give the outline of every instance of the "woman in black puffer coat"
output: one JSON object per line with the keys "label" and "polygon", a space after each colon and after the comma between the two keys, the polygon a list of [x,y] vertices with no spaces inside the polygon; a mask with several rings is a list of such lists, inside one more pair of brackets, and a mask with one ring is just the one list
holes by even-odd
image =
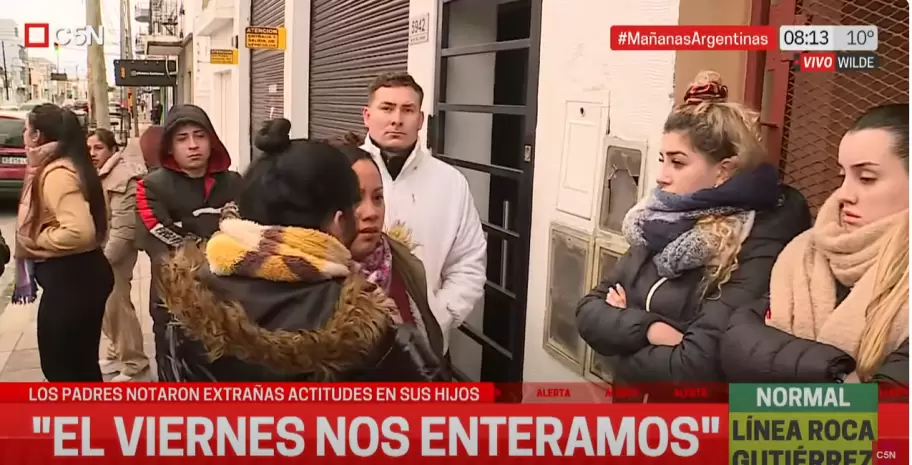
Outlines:
{"label": "woman in black puffer coat", "polygon": [[[676,108],[665,123],[658,187],[651,197],[633,208],[625,218],[624,233],[631,247],[614,268],[610,276],[579,302],[577,313],[578,329],[583,339],[599,354],[614,357],[615,383],[714,382],[725,380],[719,361],[719,340],[734,310],[764,295],[768,291],[770,270],[779,252],[792,238],[811,225],[807,203],[798,191],[779,185],[776,169],[766,163],[767,155],[757,137],[756,115],[739,105],[724,102],[728,90],[708,74],[688,92],[688,102]],[[654,388],[647,389],[652,400],[665,396]]]}

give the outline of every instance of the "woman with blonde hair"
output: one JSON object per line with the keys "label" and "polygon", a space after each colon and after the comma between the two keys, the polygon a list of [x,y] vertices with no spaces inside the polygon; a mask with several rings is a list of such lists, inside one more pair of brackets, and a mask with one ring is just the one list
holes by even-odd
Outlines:
{"label": "woman with blonde hair", "polygon": [[772,270],[770,297],[752,303],[736,314],[722,342],[722,366],[731,381],[782,382],[829,382],[851,380],[908,382],[909,218],[909,104],[893,104],[872,108],[862,115],[843,138],[839,148],[839,163],[844,181],[820,209],[814,227],[798,237],[785,248]]}
{"label": "woman with blonde hair", "polygon": [[764,295],[768,291],[770,271],[777,255],[790,240],[810,226],[810,216],[805,199],[796,190],[780,185],[776,168],[766,163],[767,155],[759,139],[756,113],[736,103],[727,102],[727,90],[716,73],[703,72],[687,92],[684,103],[676,107],[665,121],[656,191],[630,210],[624,221],[623,232],[631,247],[604,281],[580,301],[577,311],[578,328],[583,339],[599,354],[616,357],[615,383],[682,382],[707,382],[723,380],[718,360],[718,343],[733,310]]}

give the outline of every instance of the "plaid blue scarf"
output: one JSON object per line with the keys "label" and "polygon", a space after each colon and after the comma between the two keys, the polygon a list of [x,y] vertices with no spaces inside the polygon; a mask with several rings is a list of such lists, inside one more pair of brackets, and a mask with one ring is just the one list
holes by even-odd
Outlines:
{"label": "plaid blue scarf", "polygon": [[700,219],[709,216],[733,216],[742,222],[746,221],[750,211],[760,211],[775,208],[779,199],[779,182],[776,168],[771,165],[765,164],[755,169],[739,173],[720,186],[682,195],[670,193],[657,189],[648,200],[628,212],[622,228],[625,237],[630,244],[645,247],[651,251],[660,276],[668,278],[678,277],[686,271],[707,265],[715,253],[715,245],[695,226]]}

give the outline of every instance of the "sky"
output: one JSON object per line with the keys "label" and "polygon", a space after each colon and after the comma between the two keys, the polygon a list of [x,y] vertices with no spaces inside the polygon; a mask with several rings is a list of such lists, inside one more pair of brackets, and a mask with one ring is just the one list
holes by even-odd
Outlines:
{"label": "sky", "polygon": [[[18,22],[21,38],[23,25],[30,22],[49,23],[51,27],[76,27],[85,25],[85,0],[3,0],[3,6],[0,10],[0,18],[8,18]],[[105,37],[106,69],[110,86],[114,84],[113,60],[120,57],[120,0],[100,0],[102,5],[102,21]],[[85,47],[74,46],[61,48],[58,56],[52,48],[45,49],[33,48],[28,49],[30,55],[46,58],[59,65],[60,70],[71,75],[85,76],[87,68],[87,57]],[[145,2],[149,0],[129,0],[130,8],[127,13],[131,19],[134,36],[146,27],[133,19],[133,7],[138,2]]]}

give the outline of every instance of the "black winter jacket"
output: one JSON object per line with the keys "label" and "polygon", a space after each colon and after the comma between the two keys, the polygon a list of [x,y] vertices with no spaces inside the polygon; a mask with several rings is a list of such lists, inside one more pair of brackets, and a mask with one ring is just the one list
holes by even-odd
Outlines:
{"label": "black winter jacket", "polygon": [[187,382],[218,381],[246,382],[287,381],[448,381],[449,375],[444,362],[416,327],[393,322],[383,304],[384,294],[369,292],[374,287],[358,275],[312,283],[290,283],[243,277],[225,277],[212,274],[198,245],[188,244],[165,265],[162,275],[163,302],[180,326],[169,324],[166,335],[168,352],[160,369],[169,380]]}
{"label": "black winter jacket", "polygon": [[[723,380],[718,354],[719,339],[727,327],[733,310],[768,293],[771,268],[779,253],[791,239],[811,226],[811,217],[806,201],[797,190],[783,186],[778,207],[774,210],[757,213],[752,230],[742,246],[738,259],[739,265],[727,283],[701,300],[705,269],[693,269],[676,279],[664,281],[660,279],[651,254],[644,247],[633,247],[618,262],[609,276],[580,301],[577,310],[577,325],[583,339],[599,354],[617,357],[614,382],[623,383],[677,382],[710,382]],[[648,343],[647,330],[654,322],[664,322],[683,333],[683,341],[677,346],[655,346]],[[626,292],[627,308],[619,309],[606,303],[607,290],[615,284],[620,284]],[[648,309],[646,300],[652,294]]]}
{"label": "black winter jacket", "polygon": [[898,403],[908,404],[909,398],[909,341],[907,338],[900,347],[886,358],[879,371],[874,375],[873,380],[881,385],[882,391],[881,402]]}
{"label": "black winter jacket", "polygon": [[900,347],[886,358],[880,369],[874,376],[874,380],[883,384],[891,385],[908,386],[909,382],[909,341],[907,338]]}
{"label": "black winter jacket", "polygon": [[[790,383],[819,383],[836,382],[856,370],[856,361],[839,348],[823,343],[801,338],[767,325],[765,319],[770,307],[768,298],[762,298],[748,304],[736,311],[720,344],[722,366],[728,380],[734,382]],[[898,349],[889,355],[874,379],[885,384],[908,385],[908,340]],[[846,297],[837,294],[837,304]]]}
{"label": "black winter jacket", "polygon": [[[137,228],[136,239],[138,247],[149,255],[151,263],[152,285],[150,289],[150,309],[157,334],[162,332],[168,316],[159,308],[160,302],[157,285],[160,265],[164,259],[188,237],[208,238],[217,230],[220,217],[218,210],[228,202],[234,200],[239,191],[241,178],[238,173],[229,170],[231,159],[205,112],[197,106],[186,104],[173,107],[168,114],[163,130],[159,156],[161,168],[152,171],[137,183],[136,199],[139,224],[145,227]],[[209,172],[204,178],[190,178],[181,171],[170,152],[172,136],[175,130],[186,123],[196,124],[208,132],[210,144]]]}

